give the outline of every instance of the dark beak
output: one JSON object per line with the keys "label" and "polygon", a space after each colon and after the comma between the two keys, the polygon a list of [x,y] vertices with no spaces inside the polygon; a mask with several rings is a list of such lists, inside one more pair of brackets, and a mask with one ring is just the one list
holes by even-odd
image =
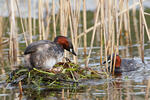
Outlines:
{"label": "dark beak", "polygon": [[73,48],[71,53],[76,56],[77,56],[74,50]]}
{"label": "dark beak", "polygon": [[106,61],[105,61],[101,64],[106,64]]}
{"label": "dark beak", "polygon": [[[105,61],[101,64],[106,64],[106,61]],[[108,60],[108,63],[112,62],[110,61],[112,60]]]}

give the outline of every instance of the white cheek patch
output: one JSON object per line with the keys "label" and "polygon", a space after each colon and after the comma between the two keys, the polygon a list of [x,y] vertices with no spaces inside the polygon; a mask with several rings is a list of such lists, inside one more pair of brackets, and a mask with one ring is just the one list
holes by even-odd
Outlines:
{"label": "white cheek patch", "polygon": [[72,50],[74,49],[70,49],[70,52],[74,51]]}
{"label": "white cheek patch", "polygon": [[110,61],[112,60],[108,60],[108,63],[112,62]]}

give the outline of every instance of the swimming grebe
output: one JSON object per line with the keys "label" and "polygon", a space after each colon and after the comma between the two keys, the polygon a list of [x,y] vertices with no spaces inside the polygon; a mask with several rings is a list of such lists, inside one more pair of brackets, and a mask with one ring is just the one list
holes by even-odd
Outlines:
{"label": "swimming grebe", "polygon": [[[141,65],[140,64],[142,63],[138,63],[136,60],[132,59],[121,59],[119,55],[116,55],[115,69],[114,72],[117,73],[126,72],[133,71],[139,68]],[[108,56],[108,64],[110,64],[111,58],[111,56]],[[113,67],[114,59],[114,55],[113,53],[112,61],[112,65]],[[107,62],[105,61],[102,63],[104,64]],[[112,68],[111,68],[112,70],[114,69]],[[110,65],[109,68],[110,70]]]}
{"label": "swimming grebe", "polygon": [[76,56],[76,52],[75,54],[74,50],[71,40],[64,36],[57,36],[54,40],[53,42],[52,42],[48,40],[40,40],[32,43],[26,48],[24,52],[25,58],[25,66],[31,68],[35,67],[38,68],[47,69],[51,69],[54,65],[62,60],[64,53],[64,49],[70,52],[74,55]]}

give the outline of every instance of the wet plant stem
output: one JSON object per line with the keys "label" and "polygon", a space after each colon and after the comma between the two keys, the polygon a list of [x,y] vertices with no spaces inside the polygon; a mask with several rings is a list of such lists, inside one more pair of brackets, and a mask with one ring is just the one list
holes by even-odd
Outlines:
{"label": "wet plant stem", "polygon": [[28,80],[27,81],[29,85],[30,83],[30,78],[31,74],[29,70],[28,76]]}
{"label": "wet plant stem", "polygon": [[34,70],[41,73],[50,75],[54,75],[56,74],[48,72],[40,70],[39,70],[35,68],[32,69]]}
{"label": "wet plant stem", "polygon": [[53,82],[49,84],[49,86],[53,85],[56,81],[55,79]]}
{"label": "wet plant stem", "polygon": [[77,80],[76,80],[72,71],[70,71],[70,72],[72,76],[74,81],[77,82]]}

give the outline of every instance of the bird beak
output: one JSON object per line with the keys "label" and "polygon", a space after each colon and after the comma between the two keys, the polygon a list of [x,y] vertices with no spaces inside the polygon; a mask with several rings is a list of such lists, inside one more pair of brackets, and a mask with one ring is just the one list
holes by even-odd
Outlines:
{"label": "bird beak", "polygon": [[105,61],[101,64],[106,64],[106,61]]}
{"label": "bird beak", "polygon": [[73,55],[77,56],[74,50],[75,49],[70,49],[70,51]]}
{"label": "bird beak", "polygon": [[[106,61],[109,63],[108,64],[112,61],[110,60]],[[102,64],[106,64],[106,62],[105,60]]]}

